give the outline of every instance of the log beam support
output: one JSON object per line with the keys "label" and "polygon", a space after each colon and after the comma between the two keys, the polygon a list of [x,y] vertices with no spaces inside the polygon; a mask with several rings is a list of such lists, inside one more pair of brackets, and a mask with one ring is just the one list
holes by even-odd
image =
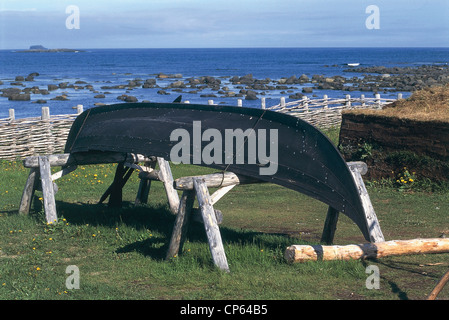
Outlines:
{"label": "log beam support", "polygon": [[38,181],[40,177],[40,174],[38,168],[31,168],[23,191],[21,200],[19,208],[19,214],[26,215],[28,215],[30,210],[33,197],[35,192],[37,188]]}
{"label": "log beam support", "polygon": [[221,173],[217,173],[200,176],[194,176],[178,178],[174,182],[175,189],[182,190],[192,190],[194,187],[193,180],[199,178],[204,179],[205,183],[208,188],[215,188],[230,187],[228,191],[234,186],[239,184],[243,184],[262,183],[263,181],[246,176],[240,175],[230,172],[225,172]]}
{"label": "log beam support", "polygon": [[166,256],[166,260],[170,259],[177,256],[182,248],[185,238],[187,232],[188,224],[190,217],[195,197],[195,194],[193,190],[185,190],[182,195],[181,198],[177,215],[176,216],[175,222],[168,250]]}
{"label": "log beam support", "polygon": [[[178,187],[182,188],[183,192],[180,202],[168,250],[166,256],[166,261],[176,256],[181,250],[190,220],[194,220],[203,223],[207,237],[213,262],[219,269],[229,273],[229,268],[223,245],[219,227],[218,225],[222,222],[222,212],[213,208],[213,204],[215,203],[236,185],[231,185],[220,188],[211,196],[208,189],[208,185],[216,186],[215,179],[210,180],[211,175],[204,175],[206,176],[189,177],[178,179],[177,182],[182,181],[182,184],[178,184]],[[197,198],[199,208],[194,210],[193,206],[195,195]]]}
{"label": "log beam support", "polygon": [[43,156],[39,158],[39,167],[41,183],[42,186],[43,200],[44,207],[47,223],[53,223],[57,222],[57,216],[55,200],[54,193],[53,182],[51,178],[51,168],[50,163],[48,157]]}
{"label": "log beam support", "polygon": [[[363,180],[362,175],[366,174],[368,170],[367,165],[363,162],[348,162],[347,164],[353,177],[355,183],[357,187],[364,211],[365,218],[370,237],[370,241],[376,243],[385,241],[382,231],[368,193]],[[339,211],[329,206],[326,218],[322,234],[321,241],[322,242],[328,245],[332,244],[337,226]]]}
{"label": "log beam support", "polygon": [[174,182],[170,166],[168,161],[163,158],[158,157],[157,160],[159,167],[159,179],[163,182],[167,197],[170,209],[173,214],[176,214],[178,211],[180,200],[177,191],[174,187]]}
{"label": "log beam support", "polygon": [[196,193],[199,206],[200,207],[204,225],[209,244],[210,249],[214,263],[218,268],[224,271],[229,272],[229,268],[223,245],[221,236],[215,215],[208,189],[204,179],[197,178],[193,180],[194,188]]}

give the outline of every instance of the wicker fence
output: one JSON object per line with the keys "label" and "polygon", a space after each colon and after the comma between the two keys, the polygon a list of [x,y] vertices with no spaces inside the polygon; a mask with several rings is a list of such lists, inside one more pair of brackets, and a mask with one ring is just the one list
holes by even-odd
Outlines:
{"label": "wicker fence", "polygon": [[[56,115],[50,116],[49,107],[42,107],[42,117],[15,119],[14,114],[14,110],[10,109],[10,117],[5,119],[0,119],[0,159],[7,160],[14,160],[23,159],[26,157],[41,154],[51,154],[63,152],[68,134],[75,118],[83,111],[83,107],[79,105],[76,114],[68,115]],[[381,99],[379,95],[374,98],[351,98],[348,94],[345,99],[329,99],[325,96],[321,99],[311,99],[305,98],[301,100],[285,103],[285,99],[281,98],[280,104],[267,108],[265,106],[265,100],[262,98],[262,108],[279,112],[287,113],[298,117],[322,129],[334,127],[338,127],[341,122],[341,112],[346,109],[363,108],[381,108],[385,104],[393,101],[396,99]]]}
{"label": "wicker fence", "polygon": [[[367,98],[363,95],[359,98],[354,98],[348,95],[343,99],[329,99],[326,95],[321,99],[310,99],[305,97],[301,100],[285,103],[285,99],[281,99],[281,103],[267,109],[292,115],[300,118],[321,129],[327,129],[340,126],[342,118],[342,111],[354,109],[381,109],[386,104],[396,101],[396,99],[382,99],[378,93],[374,98]],[[398,94],[398,99],[402,98],[402,94]]]}
{"label": "wicker fence", "polygon": [[42,116],[38,117],[19,119],[15,119],[13,109],[10,110],[10,117],[5,119],[0,119],[0,159],[7,160],[11,160],[24,159],[25,157],[40,154],[51,154],[63,152],[66,140],[74,119],[82,112],[82,106],[78,106],[77,113],[70,115],[56,115],[50,116],[48,107],[42,107]]}

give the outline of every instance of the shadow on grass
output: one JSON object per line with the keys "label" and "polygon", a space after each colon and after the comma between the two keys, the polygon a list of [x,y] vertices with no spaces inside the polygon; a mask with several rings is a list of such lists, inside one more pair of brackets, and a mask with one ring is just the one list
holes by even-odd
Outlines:
{"label": "shadow on grass", "polygon": [[[388,275],[388,271],[385,271],[387,268],[394,272],[394,270],[407,273],[406,279],[410,281],[407,285],[408,291],[412,285],[417,289],[421,289],[422,285],[421,278],[432,278],[436,281],[440,278],[440,274],[436,271],[431,273],[423,273],[423,269],[415,262],[400,261],[400,257],[391,257],[386,259],[373,259],[378,264],[384,266],[382,274],[387,273],[387,275],[382,276],[387,282],[391,289],[391,292],[395,294],[401,300],[411,300],[406,291],[402,290],[394,277],[394,273]],[[402,282],[404,282],[404,279],[398,279]]]}
{"label": "shadow on grass", "polygon": [[[167,205],[135,205],[131,202],[123,202],[122,208],[110,208],[107,204],[72,203],[57,201],[56,205],[59,217],[63,216],[72,226],[81,226],[86,225],[107,227],[115,230],[116,226],[123,225],[138,230],[150,230],[158,236],[130,243],[118,249],[117,253],[137,252],[156,260],[161,260],[165,259],[175,220],[175,216],[170,211]],[[263,247],[269,249],[277,249],[281,246],[291,245],[292,239],[288,234],[274,233],[265,233],[252,230],[236,229],[220,226],[220,231],[224,245],[250,245]],[[207,246],[208,242],[205,230],[202,223],[191,221],[188,230],[186,239],[190,242],[200,242]],[[36,198],[33,204],[33,212],[40,212],[41,216],[35,215],[37,219],[44,220],[41,201]]]}

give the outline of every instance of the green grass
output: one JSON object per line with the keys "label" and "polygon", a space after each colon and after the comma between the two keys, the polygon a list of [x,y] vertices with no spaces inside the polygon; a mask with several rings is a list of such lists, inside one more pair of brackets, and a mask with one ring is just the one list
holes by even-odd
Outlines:
{"label": "green grass", "polygon": [[[169,261],[164,260],[175,217],[169,211],[162,183],[153,183],[148,204],[137,206],[133,204],[137,192],[138,178],[134,174],[124,189],[124,206],[120,209],[112,209],[96,203],[112,181],[115,169],[113,165],[84,166],[57,181],[59,190],[56,195],[59,223],[52,225],[46,225],[39,191],[35,196],[30,216],[17,215],[23,186],[28,173],[19,162],[0,162],[0,299],[78,299],[212,300],[245,299],[260,300],[305,300],[366,299],[370,300],[425,299],[449,266],[449,254],[417,255],[386,258],[373,261],[323,261],[294,264],[286,263],[283,256],[286,247],[293,244],[319,244],[327,209],[325,205],[296,192],[272,184],[257,184],[236,187],[214,206],[223,212],[224,220],[220,228],[231,273],[222,273],[213,266],[203,226],[192,222],[182,253]],[[386,240],[438,237],[442,234],[449,234],[449,192],[402,192],[384,186],[372,185],[368,189]],[[355,224],[342,214],[335,237],[335,244],[364,243],[364,239]],[[372,264],[379,266],[382,285],[379,290],[366,288],[366,267]],[[214,170],[192,166],[172,165],[173,177],[210,173]],[[66,289],[66,267],[76,265],[80,272],[80,289]],[[449,288],[445,288],[439,295],[440,299],[449,299]]]}

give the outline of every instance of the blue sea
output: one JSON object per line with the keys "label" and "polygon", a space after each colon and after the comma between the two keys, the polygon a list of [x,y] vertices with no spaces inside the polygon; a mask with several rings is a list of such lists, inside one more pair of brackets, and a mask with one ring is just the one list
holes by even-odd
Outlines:
{"label": "blue sea", "polygon": [[[316,74],[327,76],[362,77],[360,73],[343,72],[351,63],[358,63],[362,66],[381,66],[392,67],[417,66],[427,64],[447,64],[449,60],[449,48],[236,48],[216,49],[82,49],[78,52],[52,52],[32,53],[15,50],[0,50],[0,89],[15,87],[23,89],[27,87],[38,87],[45,90],[49,84],[69,83],[73,84],[77,81],[82,81],[93,86],[93,90],[68,88],[51,91],[49,95],[31,94],[31,101],[10,101],[4,97],[0,97],[0,118],[8,118],[8,109],[13,108],[17,118],[40,116],[42,106],[49,106],[51,114],[67,114],[75,112],[74,107],[80,104],[86,109],[99,102],[107,104],[122,103],[116,98],[123,94],[135,96],[139,101],[164,102],[171,102],[180,95],[192,103],[206,104],[211,98],[216,104],[237,105],[237,97],[225,98],[218,95],[216,98],[202,97],[185,89],[182,93],[165,90],[170,94],[164,95],[156,93],[174,81],[205,76],[220,77],[222,87],[227,86],[231,90],[238,92],[229,81],[230,77],[251,74],[257,79],[269,78],[273,80],[306,74],[310,77]],[[156,78],[159,73],[170,74],[180,74],[183,78],[173,79],[157,79],[157,84],[160,88],[145,89],[140,86],[131,90],[121,89],[104,90],[100,88],[106,86],[125,85],[131,80],[139,79],[143,81]],[[281,90],[272,90],[264,94],[268,106],[277,104],[282,96],[289,97]],[[314,90],[310,97],[322,97],[325,93],[331,98],[341,98],[348,92],[338,91]],[[25,77],[34,72],[40,73],[33,81],[23,81],[22,85],[14,84],[16,75]],[[256,108],[260,108],[261,100],[243,100],[243,106]],[[68,97],[68,101],[56,101],[51,99],[64,94]],[[395,97],[397,93],[382,93],[382,97]],[[105,98],[93,98],[106,91]],[[45,104],[34,103],[39,99],[47,100]],[[296,86],[294,92],[301,92],[301,86]],[[350,92],[354,96],[360,96],[361,92]],[[205,90],[201,94],[217,93]],[[363,92],[367,96],[373,93]],[[411,93],[404,92],[405,97]]]}

